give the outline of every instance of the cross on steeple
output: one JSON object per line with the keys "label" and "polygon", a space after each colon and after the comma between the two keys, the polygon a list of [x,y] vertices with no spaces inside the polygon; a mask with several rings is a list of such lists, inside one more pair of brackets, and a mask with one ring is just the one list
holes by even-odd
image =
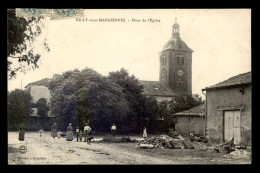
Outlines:
{"label": "cross on steeple", "polygon": [[177,22],[177,18],[175,18],[175,22],[173,26],[173,33],[171,34],[175,35],[179,35],[179,27],[180,27],[178,23]]}

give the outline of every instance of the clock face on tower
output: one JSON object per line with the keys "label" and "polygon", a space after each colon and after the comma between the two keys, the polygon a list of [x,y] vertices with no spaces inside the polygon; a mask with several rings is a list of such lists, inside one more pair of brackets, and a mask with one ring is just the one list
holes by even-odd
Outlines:
{"label": "clock face on tower", "polygon": [[177,72],[178,76],[183,76],[184,73],[183,70],[179,69]]}

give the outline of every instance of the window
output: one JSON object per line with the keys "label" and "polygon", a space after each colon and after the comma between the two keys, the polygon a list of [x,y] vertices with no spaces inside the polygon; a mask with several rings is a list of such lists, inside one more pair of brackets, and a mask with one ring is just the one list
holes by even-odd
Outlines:
{"label": "window", "polygon": [[177,57],[177,63],[178,65],[180,61],[179,58],[180,57]]}
{"label": "window", "polygon": [[184,57],[182,57],[181,62],[181,64],[184,64]]}
{"label": "window", "polygon": [[178,81],[178,88],[181,89],[183,88],[183,81]]}
{"label": "window", "polygon": [[162,65],[165,66],[165,58],[163,56],[162,61]]}

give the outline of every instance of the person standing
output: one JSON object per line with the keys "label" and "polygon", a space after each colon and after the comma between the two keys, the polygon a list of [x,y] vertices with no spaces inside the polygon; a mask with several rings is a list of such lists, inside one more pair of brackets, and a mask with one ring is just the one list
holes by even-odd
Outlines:
{"label": "person standing", "polygon": [[40,133],[40,137],[42,137],[43,132],[43,128],[41,128],[39,132]]}
{"label": "person standing", "polygon": [[72,141],[73,139],[73,128],[71,123],[69,123],[69,126],[67,128],[66,140],[68,141]]}
{"label": "person standing", "polygon": [[21,123],[19,130],[19,139],[20,141],[24,141],[25,131],[23,123]]}
{"label": "person standing", "polygon": [[76,133],[77,141],[78,143],[79,133],[79,129],[80,128],[76,127]]}
{"label": "person standing", "polygon": [[114,123],[111,128],[111,132],[113,137],[115,138],[116,134],[116,127]]}
{"label": "person standing", "polygon": [[147,137],[147,131],[146,127],[144,127],[143,132],[143,138],[146,139]]}
{"label": "person standing", "polygon": [[56,136],[57,138],[57,126],[55,122],[51,128],[52,130],[52,136],[54,140]]}
{"label": "person standing", "polygon": [[89,134],[91,130],[90,126],[89,126],[87,122],[84,127],[84,138],[85,136],[84,142],[87,142],[88,137],[89,139]]}
{"label": "person standing", "polygon": [[82,131],[79,131],[79,134],[80,142],[82,142]]}

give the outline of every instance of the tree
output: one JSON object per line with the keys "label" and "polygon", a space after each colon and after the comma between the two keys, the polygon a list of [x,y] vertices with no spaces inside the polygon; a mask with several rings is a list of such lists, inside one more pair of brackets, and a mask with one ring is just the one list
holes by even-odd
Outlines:
{"label": "tree", "polygon": [[147,124],[146,122],[145,126],[147,129],[149,133],[154,133],[158,131],[159,122],[158,120],[159,110],[159,106],[155,98],[153,97],[147,97],[146,103],[145,104],[146,110],[146,114]]}
{"label": "tree", "polygon": [[125,132],[141,132],[144,126],[147,126],[149,121],[149,116],[154,113],[152,112],[155,110],[150,109],[148,105],[151,104],[155,105],[153,101],[149,100],[146,96],[142,94],[143,90],[143,86],[139,84],[138,79],[133,75],[130,76],[127,71],[123,68],[121,68],[120,71],[112,72],[109,73],[109,79],[111,79],[123,88],[123,92],[129,108],[129,112],[125,118],[123,122],[122,127],[123,127]]}
{"label": "tree", "polygon": [[39,115],[43,117],[46,117],[49,110],[48,103],[47,105],[47,100],[45,98],[41,98],[36,102],[35,106],[37,109],[38,116]]}
{"label": "tree", "polygon": [[[14,79],[18,71],[25,73],[29,70],[38,68],[38,62],[41,56],[41,55],[35,53],[32,46],[37,37],[41,35],[43,26],[42,20],[45,18],[41,17],[32,17],[27,19],[20,17],[16,17],[15,9],[9,9],[7,12],[7,39],[8,37],[7,44],[7,66],[9,79]],[[43,41],[43,45],[47,51],[50,51],[46,39]],[[19,63],[19,67],[13,67],[12,65],[17,62]]]}
{"label": "tree", "polygon": [[85,122],[89,121],[91,126],[93,130],[100,131],[108,131],[112,123],[121,123],[123,117],[125,116],[128,109],[127,103],[123,94],[122,89],[118,84],[107,78],[99,74],[95,71],[89,68],[86,68],[81,71],[77,70],[69,71],[66,72],[60,77],[50,83],[49,88],[52,94],[50,105],[52,112],[57,115],[60,119],[61,128],[65,128],[70,122],[81,127],[82,127]]}
{"label": "tree", "polygon": [[23,90],[17,89],[14,90],[9,93],[8,94],[8,102],[7,106],[8,124],[8,129],[11,130],[17,130],[17,127],[18,129],[20,123],[23,121],[23,117],[25,116],[29,116],[32,112],[32,98],[29,93]]}

